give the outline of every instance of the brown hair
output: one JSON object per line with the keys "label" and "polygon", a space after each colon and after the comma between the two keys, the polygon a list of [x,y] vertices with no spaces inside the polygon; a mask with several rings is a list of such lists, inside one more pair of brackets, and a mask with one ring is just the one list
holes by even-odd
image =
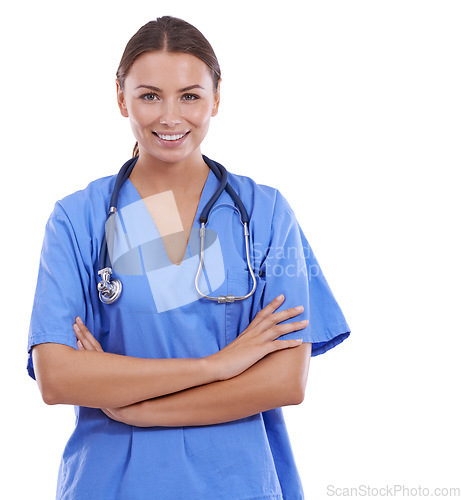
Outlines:
{"label": "brown hair", "polygon": [[[214,88],[216,92],[221,74],[219,63],[213,49],[208,41],[199,30],[184,20],[169,16],[163,16],[142,26],[129,41],[126,46],[116,73],[121,90],[124,90],[125,79],[132,65],[138,56],[146,52],[159,50],[191,54],[202,60],[209,67],[213,81]],[[137,141],[133,150],[133,157],[139,155],[139,149]]]}

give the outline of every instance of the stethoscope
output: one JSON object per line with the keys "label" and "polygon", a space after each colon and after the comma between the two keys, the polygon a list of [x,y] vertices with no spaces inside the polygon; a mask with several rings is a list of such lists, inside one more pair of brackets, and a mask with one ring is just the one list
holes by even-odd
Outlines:
{"label": "stethoscope", "polygon": [[[200,260],[198,269],[195,279],[195,286],[198,293],[204,298],[222,303],[232,302],[246,299],[252,295],[256,288],[256,279],[250,262],[249,249],[249,216],[240,198],[228,182],[228,172],[223,166],[203,155],[204,160],[220,182],[217,189],[204,208],[199,219],[201,225],[200,230]],[[203,266],[203,260],[205,233],[205,229],[211,209],[224,190],[229,194],[239,211],[244,233],[247,265],[253,282],[252,290],[244,296],[222,295],[215,297],[204,294],[199,288],[198,282]],[[112,270],[107,244],[107,238],[103,236],[99,258],[99,269],[98,274],[102,277],[97,286],[100,300],[105,304],[110,304],[114,302],[120,297],[122,290],[122,284],[119,279],[111,278]],[[116,213],[119,194],[121,187],[129,177],[139,157],[133,157],[122,166],[117,176],[110,201],[110,207],[106,222],[106,227],[109,220]]]}

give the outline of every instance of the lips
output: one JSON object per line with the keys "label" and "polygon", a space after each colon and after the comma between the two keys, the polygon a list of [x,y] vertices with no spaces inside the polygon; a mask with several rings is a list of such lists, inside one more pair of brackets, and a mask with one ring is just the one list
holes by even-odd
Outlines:
{"label": "lips", "polygon": [[188,130],[187,132],[178,134],[164,134],[156,132],[153,132],[156,136],[165,141],[174,142],[174,141],[178,141],[185,137],[189,132]]}

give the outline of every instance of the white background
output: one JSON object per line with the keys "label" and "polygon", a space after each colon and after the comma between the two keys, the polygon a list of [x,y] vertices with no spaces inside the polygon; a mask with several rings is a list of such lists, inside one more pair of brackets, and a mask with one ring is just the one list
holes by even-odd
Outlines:
{"label": "white background", "polygon": [[11,491],[5,498],[53,499],[60,456],[73,426],[73,407],[44,405],[36,385],[26,374],[27,333],[45,224],[56,200],[87,185],[93,179],[115,173],[130,156],[134,142],[128,121],[120,116],[115,99],[115,73],[125,44],[141,25],[161,15],[176,15],[196,25],[211,42],[220,61],[223,77],[220,113],[213,121],[202,151],[231,170],[280,189],[292,206],[352,330],[350,338],[329,353],[312,359],[305,401],[284,410],[307,499],[329,499],[327,488],[398,485],[409,487],[460,487],[460,288],[460,185],[456,170],[460,170],[461,94],[461,4],[456,1],[367,0],[188,2],[117,1],[31,2],[9,3],[8,12],[2,12],[1,28],[2,184],[1,194],[2,234],[2,434],[3,478],[0,488]]}

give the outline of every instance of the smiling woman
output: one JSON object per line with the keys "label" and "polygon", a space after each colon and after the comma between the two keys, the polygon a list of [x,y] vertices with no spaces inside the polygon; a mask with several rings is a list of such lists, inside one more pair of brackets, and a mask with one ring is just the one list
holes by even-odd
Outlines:
{"label": "smiling woman", "polygon": [[[221,77],[221,71],[217,58],[211,45],[195,27],[181,20],[165,16],[164,18],[148,23],[132,37],[126,47],[117,71],[117,88],[119,94],[124,92],[127,75],[132,73],[133,62],[137,60],[141,55],[152,55],[156,50],[158,55],[162,52],[171,56],[185,55],[190,54],[193,58],[182,58],[182,62],[176,61],[176,65],[169,64],[167,70],[173,70],[175,76],[179,78],[176,83],[182,80],[187,75],[182,71],[193,71],[194,69],[200,73],[198,83],[192,84],[176,91],[179,95],[197,88],[206,92],[208,85],[203,86],[199,85],[205,68],[212,81],[212,85],[217,102],[213,117],[217,112],[217,107],[219,103],[219,84]],[[141,70],[138,70],[138,77],[146,76],[147,80],[139,83],[135,90],[142,88],[151,90],[154,92],[137,96],[142,99],[153,100],[161,99],[157,95],[162,93],[161,88],[148,84],[152,73],[143,75]],[[191,100],[200,99],[200,95],[189,94],[181,97],[185,100]],[[167,77],[171,74],[158,71],[156,75],[159,79],[163,76]],[[196,66],[199,61],[203,62],[199,68],[188,68],[189,65]],[[138,154],[138,141],[133,152],[133,157]],[[175,80],[168,78],[170,84]],[[208,84],[208,78],[204,79]],[[193,76],[190,72],[188,76]]]}
{"label": "smiling woman", "polygon": [[[57,202],[47,224],[29,333],[28,368],[47,404],[75,404],[76,426],[62,455],[57,488],[57,499],[192,499],[275,500],[304,498],[281,407],[303,402],[311,356],[325,353],[349,337],[349,327],[287,200],[277,189],[255,183],[251,178],[230,173],[201,153],[201,144],[219,107],[221,72],[212,47],[199,31],[185,21],[167,16],[145,24],[127,44],[116,77],[117,102],[122,116],[129,119],[136,143],[127,175],[104,177]],[[99,247],[108,249],[112,269],[124,282],[118,301],[100,301],[98,293],[99,267]],[[198,292],[196,271],[205,256],[199,287],[214,298]]]}
{"label": "smiling woman", "polygon": [[203,164],[199,147],[207,133],[211,118],[217,114],[219,105],[219,80],[215,87],[209,69],[203,61],[190,54],[161,51],[143,53],[133,63],[128,74],[121,80],[117,80],[118,103],[122,114],[130,119],[131,128],[139,146],[139,164],[144,165],[146,153],[158,160],[168,163],[178,163],[186,159],[200,165]]}

